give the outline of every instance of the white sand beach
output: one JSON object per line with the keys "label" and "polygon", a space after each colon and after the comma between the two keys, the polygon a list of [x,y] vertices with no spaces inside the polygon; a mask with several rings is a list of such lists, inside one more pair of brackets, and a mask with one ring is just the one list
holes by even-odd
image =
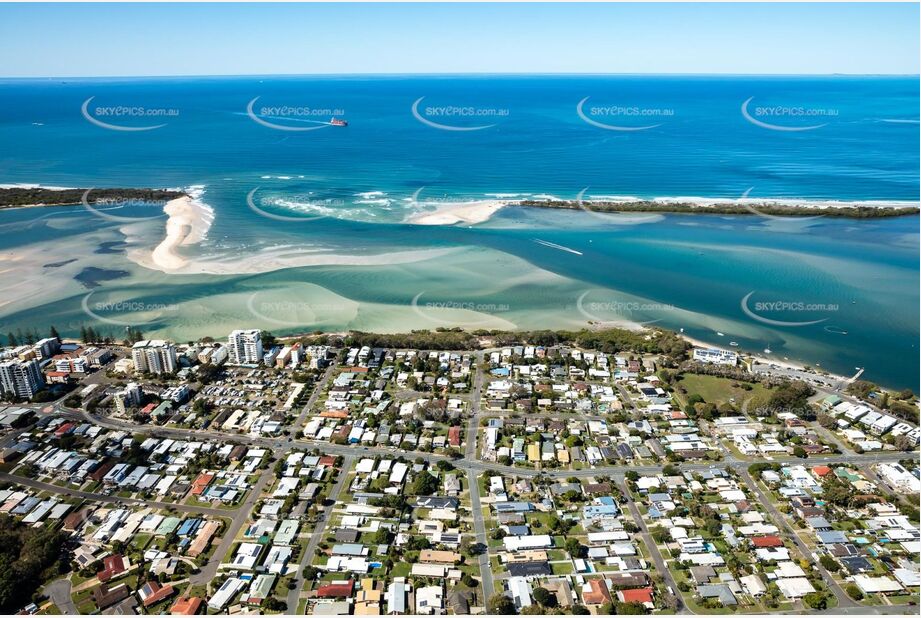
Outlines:
{"label": "white sand beach", "polygon": [[443,203],[433,212],[418,212],[407,217],[405,222],[417,225],[452,225],[460,223],[470,224],[470,225],[484,222],[488,220],[497,212],[510,202],[499,200],[483,200],[485,201]]}
{"label": "white sand beach", "polygon": [[197,244],[204,239],[213,219],[213,213],[210,208],[190,196],[184,196],[170,201],[164,206],[164,211],[169,217],[166,223],[166,238],[151,252],[151,260],[159,269],[168,272],[180,270],[189,262],[178,253],[179,246]]}

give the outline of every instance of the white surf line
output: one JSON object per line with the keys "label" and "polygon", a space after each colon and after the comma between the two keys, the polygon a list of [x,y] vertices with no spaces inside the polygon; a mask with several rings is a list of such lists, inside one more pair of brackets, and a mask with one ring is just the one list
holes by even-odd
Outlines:
{"label": "white surf line", "polygon": [[533,241],[538,244],[570,253],[581,256],[584,254],[579,251],[557,244],[546,241],[539,239],[534,238]]}

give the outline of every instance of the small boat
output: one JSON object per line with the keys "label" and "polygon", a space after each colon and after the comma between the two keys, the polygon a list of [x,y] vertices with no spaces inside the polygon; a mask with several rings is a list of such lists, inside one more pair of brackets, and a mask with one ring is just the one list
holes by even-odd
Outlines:
{"label": "small boat", "polygon": [[717,335],[723,337],[721,336],[725,336],[724,333],[717,331],[716,333]]}
{"label": "small boat", "polygon": [[333,126],[343,127],[347,127],[348,126],[348,122],[346,120],[338,119],[334,117],[330,120],[329,124]]}
{"label": "small boat", "polygon": [[771,354],[772,352],[769,348],[765,348],[764,351],[765,354]]}
{"label": "small boat", "polygon": [[738,347],[739,345],[737,342],[733,341],[732,341],[728,344],[733,347]]}

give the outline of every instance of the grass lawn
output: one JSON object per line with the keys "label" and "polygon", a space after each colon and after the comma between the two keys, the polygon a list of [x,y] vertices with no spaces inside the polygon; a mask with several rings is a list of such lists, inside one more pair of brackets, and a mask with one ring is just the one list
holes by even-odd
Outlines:
{"label": "grass lawn", "polygon": [[737,381],[722,377],[691,374],[685,374],[677,384],[687,390],[687,395],[678,395],[682,403],[682,407],[686,404],[688,396],[695,394],[701,395],[705,402],[717,404],[728,403],[730,399],[735,399],[734,404],[738,407],[747,399],[752,398],[754,403],[767,400],[769,390],[759,384],[752,384],[751,390],[746,390],[732,384],[744,384]]}
{"label": "grass lawn", "polygon": [[411,570],[411,564],[404,562],[399,562],[394,564],[390,574],[391,577],[408,577]]}
{"label": "grass lawn", "polygon": [[95,577],[95,574],[87,578],[81,576],[78,571],[74,571],[71,575],[70,579],[72,587],[76,587],[85,582]]}
{"label": "grass lawn", "polygon": [[558,563],[551,563],[551,567],[553,575],[567,575],[573,573],[574,568],[572,562],[562,562]]}

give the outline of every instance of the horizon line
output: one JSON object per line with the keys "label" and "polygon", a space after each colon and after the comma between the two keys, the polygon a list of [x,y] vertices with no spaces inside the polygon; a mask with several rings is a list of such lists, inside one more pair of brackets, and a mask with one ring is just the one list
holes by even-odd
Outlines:
{"label": "horizon line", "polygon": [[178,74],[122,75],[76,75],[0,76],[0,80],[66,80],[142,79],[211,78],[238,78],[309,77],[313,78],[330,77],[518,77],[615,77],[619,76],[642,77],[836,77],[921,77],[921,73],[853,73],[841,72],[819,73],[746,73],[724,72],[678,72],[672,73],[658,72],[482,72],[374,72],[312,73],[220,73],[210,74],[200,73]]}

